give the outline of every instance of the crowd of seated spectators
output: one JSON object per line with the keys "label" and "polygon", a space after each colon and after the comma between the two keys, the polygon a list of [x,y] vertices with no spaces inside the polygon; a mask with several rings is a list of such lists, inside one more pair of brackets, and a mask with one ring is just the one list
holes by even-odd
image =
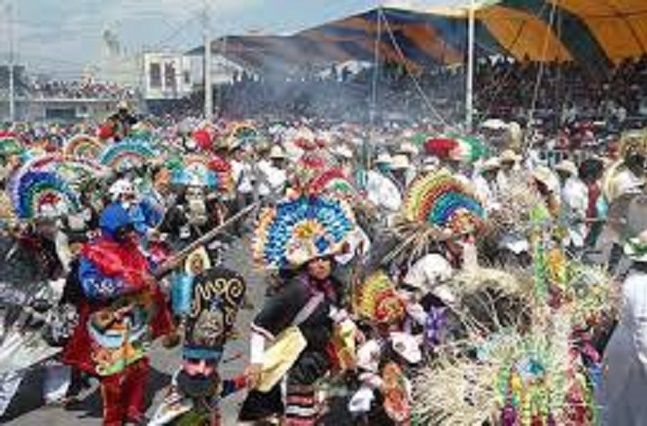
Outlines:
{"label": "crowd of seated spectators", "polygon": [[[300,117],[314,117],[345,121],[368,122],[372,119],[409,122],[438,121],[438,114],[448,123],[462,122],[464,118],[466,80],[464,66],[431,68],[414,74],[397,64],[384,64],[377,72],[373,67],[352,73],[344,68],[333,68],[328,73],[296,78],[241,73],[236,75],[233,82],[214,88],[214,102],[223,117],[232,118],[274,117],[284,119]],[[524,126],[530,116],[550,134],[555,135],[566,128],[585,134],[581,129],[583,123],[600,127],[607,133],[616,133],[626,128],[641,126],[647,122],[647,56],[636,60],[628,60],[601,74],[573,63],[540,63],[528,61],[494,60],[481,60],[477,61],[474,84],[475,108],[479,119],[494,118],[517,121]],[[164,114],[197,116],[201,114],[204,96],[201,92],[177,102],[161,106],[157,112]]]}
{"label": "crowd of seated spectators", "polygon": [[[371,68],[351,75],[343,70],[330,73],[325,77],[287,78],[255,77],[244,74],[229,85],[220,88],[220,104],[228,114],[247,116],[264,114],[268,112],[314,116],[321,115],[339,118],[369,119],[371,112],[384,115],[400,114],[414,120],[424,117],[433,117],[437,111],[449,122],[463,116],[465,100],[465,67],[438,67],[414,74],[395,64],[386,64],[377,72]],[[608,122],[617,127],[631,119],[647,116],[647,56],[637,60],[626,60],[603,75],[595,74],[585,67],[572,63],[541,63],[531,61],[487,60],[479,61],[476,68],[474,89],[476,109],[480,116],[520,120],[526,119],[531,108],[535,111],[534,117],[557,123],[566,123],[583,119]]]}
{"label": "crowd of seated spectators", "polygon": [[29,92],[31,97],[40,98],[93,99],[126,100],[134,99],[137,93],[133,90],[113,83],[103,83],[76,81],[64,81],[52,80],[44,82],[36,82],[30,85]]}

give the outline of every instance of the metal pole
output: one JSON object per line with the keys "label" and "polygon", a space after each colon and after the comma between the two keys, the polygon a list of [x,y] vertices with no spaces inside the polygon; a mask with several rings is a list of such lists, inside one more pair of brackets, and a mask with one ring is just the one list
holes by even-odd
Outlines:
{"label": "metal pole", "polygon": [[466,131],[471,133],[473,129],[474,104],[473,106],[474,99],[473,97],[474,71],[474,57],[475,51],[474,47],[475,43],[475,15],[476,7],[475,0],[470,0],[470,3],[468,15],[468,46],[467,69],[466,96]]}
{"label": "metal pole", "polygon": [[9,121],[14,122],[16,118],[15,103],[15,67],[14,60],[15,62],[14,53],[14,6],[12,0],[8,4],[8,15],[9,23],[8,27],[9,35],[9,102]]}
{"label": "metal pole", "polygon": [[383,17],[382,10],[382,5],[380,4],[377,9],[376,14],[376,22],[377,28],[374,46],[374,66],[371,89],[371,104],[369,110],[369,120],[370,122],[368,138],[364,137],[362,145],[362,161],[367,171],[371,165],[371,151],[375,143],[374,139],[375,135],[375,124],[379,99],[378,95],[381,64],[380,65],[381,58],[380,54],[381,44],[382,21]]}
{"label": "metal pole", "polygon": [[206,120],[210,120],[213,114],[213,103],[212,80],[212,74],[211,70],[212,66],[212,60],[210,26],[208,0],[204,0],[204,15],[203,19],[204,31],[204,46],[205,50],[204,61],[204,88],[205,92],[204,103],[204,115]]}

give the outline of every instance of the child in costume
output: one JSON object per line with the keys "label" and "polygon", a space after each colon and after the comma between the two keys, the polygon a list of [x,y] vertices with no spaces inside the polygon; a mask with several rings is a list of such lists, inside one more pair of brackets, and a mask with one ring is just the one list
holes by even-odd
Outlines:
{"label": "child in costume", "polygon": [[363,285],[358,288],[355,301],[357,314],[371,325],[371,338],[358,348],[357,355],[357,364],[361,386],[350,400],[348,409],[352,414],[364,416],[368,424],[401,425],[409,425],[411,420],[411,385],[406,375],[409,366],[419,363],[422,359],[420,348],[421,340],[409,333],[404,332],[404,325],[407,315],[407,302],[396,290],[395,286],[386,274],[380,272],[370,275]]}
{"label": "child in costume", "polygon": [[146,356],[150,342],[156,337],[168,334],[172,331],[172,322],[164,299],[151,274],[147,260],[139,247],[132,220],[127,211],[120,204],[111,204],[102,212],[100,220],[101,237],[83,247],[79,268],[79,277],[87,301],[81,305],[79,325],[65,351],[64,360],[69,364],[89,373],[100,377],[103,403],[103,425],[121,425],[125,421],[140,423],[144,420],[144,406],[145,388],[149,370],[148,360]]}

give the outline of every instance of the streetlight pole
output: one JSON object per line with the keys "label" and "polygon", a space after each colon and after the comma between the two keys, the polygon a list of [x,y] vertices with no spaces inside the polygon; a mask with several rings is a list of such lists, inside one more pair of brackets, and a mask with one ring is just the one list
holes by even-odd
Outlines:
{"label": "streetlight pole", "polygon": [[212,80],[212,74],[211,70],[212,66],[211,37],[210,33],[209,6],[208,4],[209,0],[204,0],[203,23],[204,45],[204,88],[205,92],[204,97],[204,115],[206,120],[210,120],[213,114],[213,103]]}
{"label": "streetlight pole", "polygon": [[9,55],[9,97],[9,121],[14,122],[16,118],[15,103],[15,74],[14,41],[14,8],[13,1],[9,0],[7,7],[8,17],[9,23],[8,27]]}
{"label": "streetlight pole", "polygon": [[475,51],[474,47],[475,43],[475,19],[476,5],[475,0],[470,0],[468,15],[468,44],[467,71],[466,94],[466,131],[471,133],[473,129],[474,111],[474,98],[473,94],[474,86],[474,57]]}

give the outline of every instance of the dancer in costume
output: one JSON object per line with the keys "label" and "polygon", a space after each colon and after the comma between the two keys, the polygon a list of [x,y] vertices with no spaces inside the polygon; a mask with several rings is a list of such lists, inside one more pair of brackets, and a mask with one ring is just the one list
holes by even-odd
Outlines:
{"label": "dancer in costume", "polygon": [[246,295],[246,285],[242,277],[230,270],[218,267],[211,268],[209,259],[204,249],[200,249],[186,259],[186,267],[192,275],[173,290],[174,313],[183,319],[181,328],[184,333],[181,368],[174,374],[170,390],[150,424],[154,426],[166,424],[173,421],[182,424],[220,425],[219,405],[222,398],[246,387],[246,376],[240,376],[232,379],[222,380],[217,372],[223,356],[225,346],[231,335],[238,311]]}
{"label": "dancer in costume", "polygon": [[138,119],[130,113],[129,107],[127,103],[123,101],[119,103],[117,112],[108,119],[113,124],[113,132],[112,137],[117,142],[127,137],[130,133],[131,129],[138,121]]}
{"label": "dancer in costume", "polygon": [[[256,421],[272,415],[282,416],[285,425],[315,425],[319,415],[315,398],[315,385],[330,370],[332,363],[328,350],[333,336],[334,325],[349,320],[342,306],[343,286],[332,275],[335,265],[334,255],[340,252],[350,234],[356,230],[352,211],[343,202],[315,197],[300,197],[294,200],[287,200],[261,213],[256,235],[255,255],[269,267],[290,270],[284,283],[266,302],[252,324],[249,384],[252,389],[247,398],[240,414],[240,421]],[[285,377],[287,384],[284,408],[282,402],[280,381]]]}
{"label": "dancer in costume", "polygon": [[140,425],[144,420],[144,406],[145,388],[149,370],[147,355],[150,340],[172,332],[172,323],[164,299],[151,273],[148,263],[139,246],[132,219],[126,210],[119,204],[111,204],[102,212],[100,220],[101,237],[83,247],[79,270],[79,277],[87,302],[82,304],[79,325],[65,351],[64,358],[66,362],[100,378],[103,403],[103,425],[122,425],[126,420]]}
{"label": "dancer in costume", "polygon": [[133,185],[128,179],[119,179],[110,187],[109,191],[112,202],[117,203],[127,212],[131,218],[133,226],[139,237],[145,241],[154,234],[154,229],[161,221],[163,217],[163,212],[153,207],[147,202],[140,201]]}
{"label": "dancer in costume", "polygon": [[[1,365],[13,364],[14,370],[0,376],[0,415],[5,411],[28,368],[47,360],[60,351],[41,338],[52,330],[51,324],[43,324],[42,318],[53,318],[53,309],[61,299],[65,274],[68,270],[71,258],[66,237],[61,230],[58,219],[79,208],[77,194],[56,173],[23,171],[12,177],[8,188],[15,216],[25,222],[0,236],[2,261],[0,265],[1,276],[0,307],[3,312],[0,345]],[[44,395],[46,403],[55,403],[63,400],[70,382],[69,368],[54,363],[45,369]],[[26,346],[26,342],[30,342],[30,352]],[[67,324],[61,323],[60,330]]]}
{"label": "dancer in costume", "polygon": [[411,421],[411,384],[406,375],[409,366],[419,363],[423,358],[419,347],[422,340],[404,331],[405,320],[407,316],[407,301],[397,293],[395,286],[385,273],[377,272],[368,277],[363,285],[357,287],[355,298],[355,312],[370,325],[369,339],[360,346],[357,352],[357,364],[361,386],[355,393],[349,402],[349,411],[355,415],[362,414],[365,418],[366,424],[395,425],[408,425]]}

